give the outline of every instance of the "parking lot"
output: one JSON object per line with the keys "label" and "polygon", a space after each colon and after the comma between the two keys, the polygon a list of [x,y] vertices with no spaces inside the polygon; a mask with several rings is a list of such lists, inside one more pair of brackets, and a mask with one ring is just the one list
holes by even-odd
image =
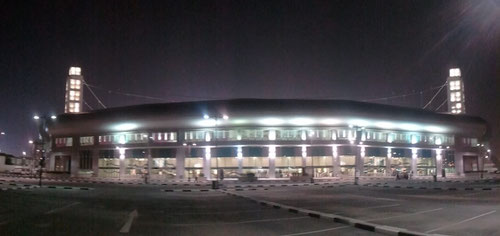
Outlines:
{"label": "parking lot", "polygon": [[354,227],[346,223],[277,208],[244,198],[226,194],[226,192],[312,211],[343,216],[377,225],[391,226],[421,233],[459,235],[496,235],[500,230],[497,220],[500,215],[499,182],[494,180],[434,182],[423,180],[406,181],[384,180],[364,180],[358,185],[353,185],[352,180],[341,180],[313,183],[294,183],[272,182],[245,184],[241,183],[227,183],[218,191],[211,190],[207,183],[165,183],[145,184],[138,182],[131,183],[68,181],[45,180],[42,188],[34,187],[38,180],[0,177],[0,186],[6,190],[0,192],[0,235],[7,235],[90,235],[166,235],[333,235],[376,235],[380,233]]}

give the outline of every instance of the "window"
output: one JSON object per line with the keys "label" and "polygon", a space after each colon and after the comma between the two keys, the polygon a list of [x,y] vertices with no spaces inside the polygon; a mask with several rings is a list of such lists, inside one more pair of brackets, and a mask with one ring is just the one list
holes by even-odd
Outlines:
{"label": "window", "polygon": [[55,146],[58,147],[68,147],[73,146],[73,144],[72,137],[67,137],[63,138],[55,138]]}
{"label": "window", "polygon": [[155,142],[177,142],[177,133],[175,132],[163,132],[159,133],[153,133],[152,136],[152,140]]}
{"label": "window", "polygon": [[72,79],[70,81],[70,89],[72,89],[79,90],[81,87],[81,82],[80,80]]}
{"label": "window", "polygon": [[92,156],[91,151],[87,150],[80,152],[80,169],[85,170],[91,170],[93,166],[92,163]]}
{"label": "window", "polygon": [[87,136],[83,137],[80,137],[80,145],[83,146],[87,146],[94,145],[94,137],[92,136]]}
{"label": "window", "polygon": [[461,84],[460,80],[455,80],[457,81],[450,81],[450,90],[454,91],[456,90],[460,90],[461,88]]}

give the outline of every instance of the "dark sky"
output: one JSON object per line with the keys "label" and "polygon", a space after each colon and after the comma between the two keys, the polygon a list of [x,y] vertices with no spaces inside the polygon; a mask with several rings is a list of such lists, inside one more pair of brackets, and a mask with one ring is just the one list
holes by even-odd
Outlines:
{"label": "dark sky", "polygon": [[[465,82],[467,113],[487,119],[493,127],[497,136],[500,126],[500,0],[470,1],[249,1],[63,1],[0,1],[0,129],[8,134],[0,138],[0,150],[16,154],[28,149],[27,141],[36,133],[32,117],[33,113],[48,114],[63,112],[65,79],[70,66],[81,66],[87,83],[103,88],[93,89],[108,107],[160,101],[127,96],[105,91],[110,90],[157,97],[170,101],[179,101],[251,97],[256,98],[337,98],[362,100],[414,93],[418,94],[394,99],[382,99],[375,102],[421,108],[437,90],[428,90],[445,82],[449,68],[455,66],[461,67]],[[99,105],[86,89],[84,99],[95,108]],[[430,107],[433,111],[446,98],[443,92]]]}

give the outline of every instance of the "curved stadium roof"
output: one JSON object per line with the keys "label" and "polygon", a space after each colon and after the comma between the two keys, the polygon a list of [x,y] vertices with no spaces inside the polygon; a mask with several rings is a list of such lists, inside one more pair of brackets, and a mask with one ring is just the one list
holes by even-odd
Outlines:
{"label": "curved stadium roof", "polygon": [[[402,130],[420,132],[447,133],[455,133],[477,137],[481,137],[487,133],[487,123],[482,118],[463,115],[442,114],[419,109],[345,100],[304,100],[282,99],[235,99],[231,100],[221,100],[190,102],[147,104],[105,109],[79,114],[60,114],[55,121],[51,121],[49,125],[49,133],[56,136],[103,134],[124,131],[157,131],[177,129],[188,129],[213,128],[217,122],[217,128],[228,127],[329,127],[350,125],[377,129]],[[222,117],[223,114],[230,117],[226,120],[214,117]],[[205,119],[203,115],[209,115],[210,119]]]}

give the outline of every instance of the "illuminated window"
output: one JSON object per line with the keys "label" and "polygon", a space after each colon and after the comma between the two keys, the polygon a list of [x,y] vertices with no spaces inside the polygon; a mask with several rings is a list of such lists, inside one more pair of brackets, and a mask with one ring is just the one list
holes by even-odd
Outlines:
{"label": "illuminated window", "polygon": [[276,130],[269,130],[268,132],[268,136],[269,140],[276,140]]}
{"label": "illuminated window", "polygon": [[462,104],[461,103],[457,103],[456,106],[456,108],[461,109],[462,108]]}
{"label": "illuminated window", "polygon": [[67,137],[63,138],[57,138],[55,139],[55,143],[56,147],[68,147],[72,146],[73,142],[73,141],[72,137]]}
{"label": "illuminated window", "polygon": [[81,75],[81,68],[79,67],[70,67],[69,71],[69,75]]}
{"label": "illuminated window", "polygon": [[453,68],[449,70],[449,76],[452,77],[459,77],[461,76],[461,72],[459,68]]}
{"label": "illuminated window", "polygon": [[[80,145],[82,146],[86,146],[93,145],[94,143],[94,137],[92,136],[86,136],[84,137],[80,137]],[[101,137],[98,138],[101,140]]]}

